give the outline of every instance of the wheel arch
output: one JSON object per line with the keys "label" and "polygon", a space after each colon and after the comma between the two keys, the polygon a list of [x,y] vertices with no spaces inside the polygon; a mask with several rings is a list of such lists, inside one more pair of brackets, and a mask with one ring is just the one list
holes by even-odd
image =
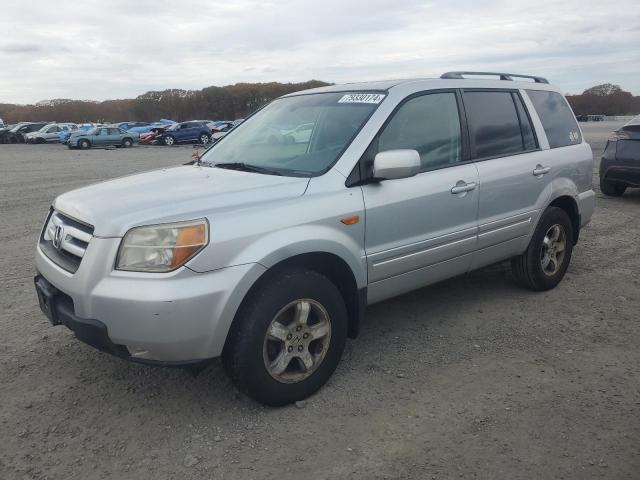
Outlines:
{"label": "wheel arch", "polygon": [[[345,302],[348,314],[348,338],[355,338],[358,333],[360,323],[366,308],[366,287],[359,288],[353,271],[347,262],[335,253],[320,251],[314,251],[297,254],[281,260],[268,268],[250,287],[236,310],[234,317],[229,328],[230,333],[237,322],[244,304],[248,298],[276,276],[284,269],[297,267],[313,270],[327,277],[339,290]],[[230,339],[229,333],[225,341],[225,347]]]}
{"label": "wheel arch", "polygon": [[555,198],[549,203],[548,207],[556,207],[565,211],[569,217],[572,223],[574,244],[577,244],[580,231],[580,215],[578,205],[574,197],[570,195],[561,195]]}

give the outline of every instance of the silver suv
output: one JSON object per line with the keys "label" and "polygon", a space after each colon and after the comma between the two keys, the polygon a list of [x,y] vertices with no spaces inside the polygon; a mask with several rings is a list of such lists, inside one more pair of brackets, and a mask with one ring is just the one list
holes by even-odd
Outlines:
{"label": "silver suv", "polygon": [[[590,221],[594,207],[592,154],[563,95],[543,78],[494,73],[499,79],[473,78],[472,72],[450,72],[437,79],[390,81],[331,86],[285,95],[261,109],[190,164],[111,180],[62,194],[54,201],[37,246],[35,285],[42,309],[54,325],[65,324],[79,340],[133,362],[192,367],[219,356],[238,388],[265,404],[280,405],[308,397],[326,382],[339,362],[347,337],[355,338],[367,306],[447,278],[510,258],[515,280],[533,290],[552,289],[563,279],[582,226]],[[290,135],[301,125],[311,126],[309,135]]]}

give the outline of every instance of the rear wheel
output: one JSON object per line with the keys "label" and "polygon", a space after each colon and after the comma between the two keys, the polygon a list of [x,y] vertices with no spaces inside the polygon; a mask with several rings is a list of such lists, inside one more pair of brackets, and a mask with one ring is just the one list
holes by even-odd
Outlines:
{"label": "rear wheel", "polygon": [[563,278],[569,265],[574,244],[573,226],[567,213],[562,209],[555,207],[550,207],[543,214],[536,228],[525,253],[512,259],[511,264],[514,277],[521,286],[538,291],[553,289]]}
{"label": "rear wheel", "polygon": [[332,374],[340,360],[347,336],[347,311],[342,296],[336,286],[328,279],[315,271],[297,268],[281,270],[251,293],[242,306],[231,330],[222,357],[226,370],[239,389],[260,402],[274,406],[284,405],[307,397],[320,388]]}
{"label": "rear wheel", "polygon": [[619,196],[623,195],[627,187],[623,185],[618,184],[610,183],[605,180],[601,178],[600,181],[600,188],[603,193],[608,196]]}
{"label": "rear wheel", "polygon": [[90,143],[88,140],[84,139],[79,141],[78,146],[82,149],[86,149],[90,148]]}

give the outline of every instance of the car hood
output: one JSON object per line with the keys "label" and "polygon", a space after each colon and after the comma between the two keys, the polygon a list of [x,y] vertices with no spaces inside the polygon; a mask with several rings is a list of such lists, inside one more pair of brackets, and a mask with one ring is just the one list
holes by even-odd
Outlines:
{"label": "car hood", "polygon": [[119,237],[135,226],[170,222],[215,216],[215,213],[232,209],[245,208],[265,202],[297,197],[303,194],[309,182],[308,178],[276,176],[217,168],[189,165],[147,172],[95,184],[65,193],[55,199],[54,208],[71,217],[94,226],[94,235],[100,237]]}

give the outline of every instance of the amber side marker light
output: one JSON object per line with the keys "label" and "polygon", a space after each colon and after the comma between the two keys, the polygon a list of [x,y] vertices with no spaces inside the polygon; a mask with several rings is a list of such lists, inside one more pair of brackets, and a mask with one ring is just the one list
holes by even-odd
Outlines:
{"label": "amber side marker light", "polygon": [[340,220],[340,222],[346,225],[353,225],[358,223],[359,221],[359,216],[349,216],[351,217],[347,217]]}

